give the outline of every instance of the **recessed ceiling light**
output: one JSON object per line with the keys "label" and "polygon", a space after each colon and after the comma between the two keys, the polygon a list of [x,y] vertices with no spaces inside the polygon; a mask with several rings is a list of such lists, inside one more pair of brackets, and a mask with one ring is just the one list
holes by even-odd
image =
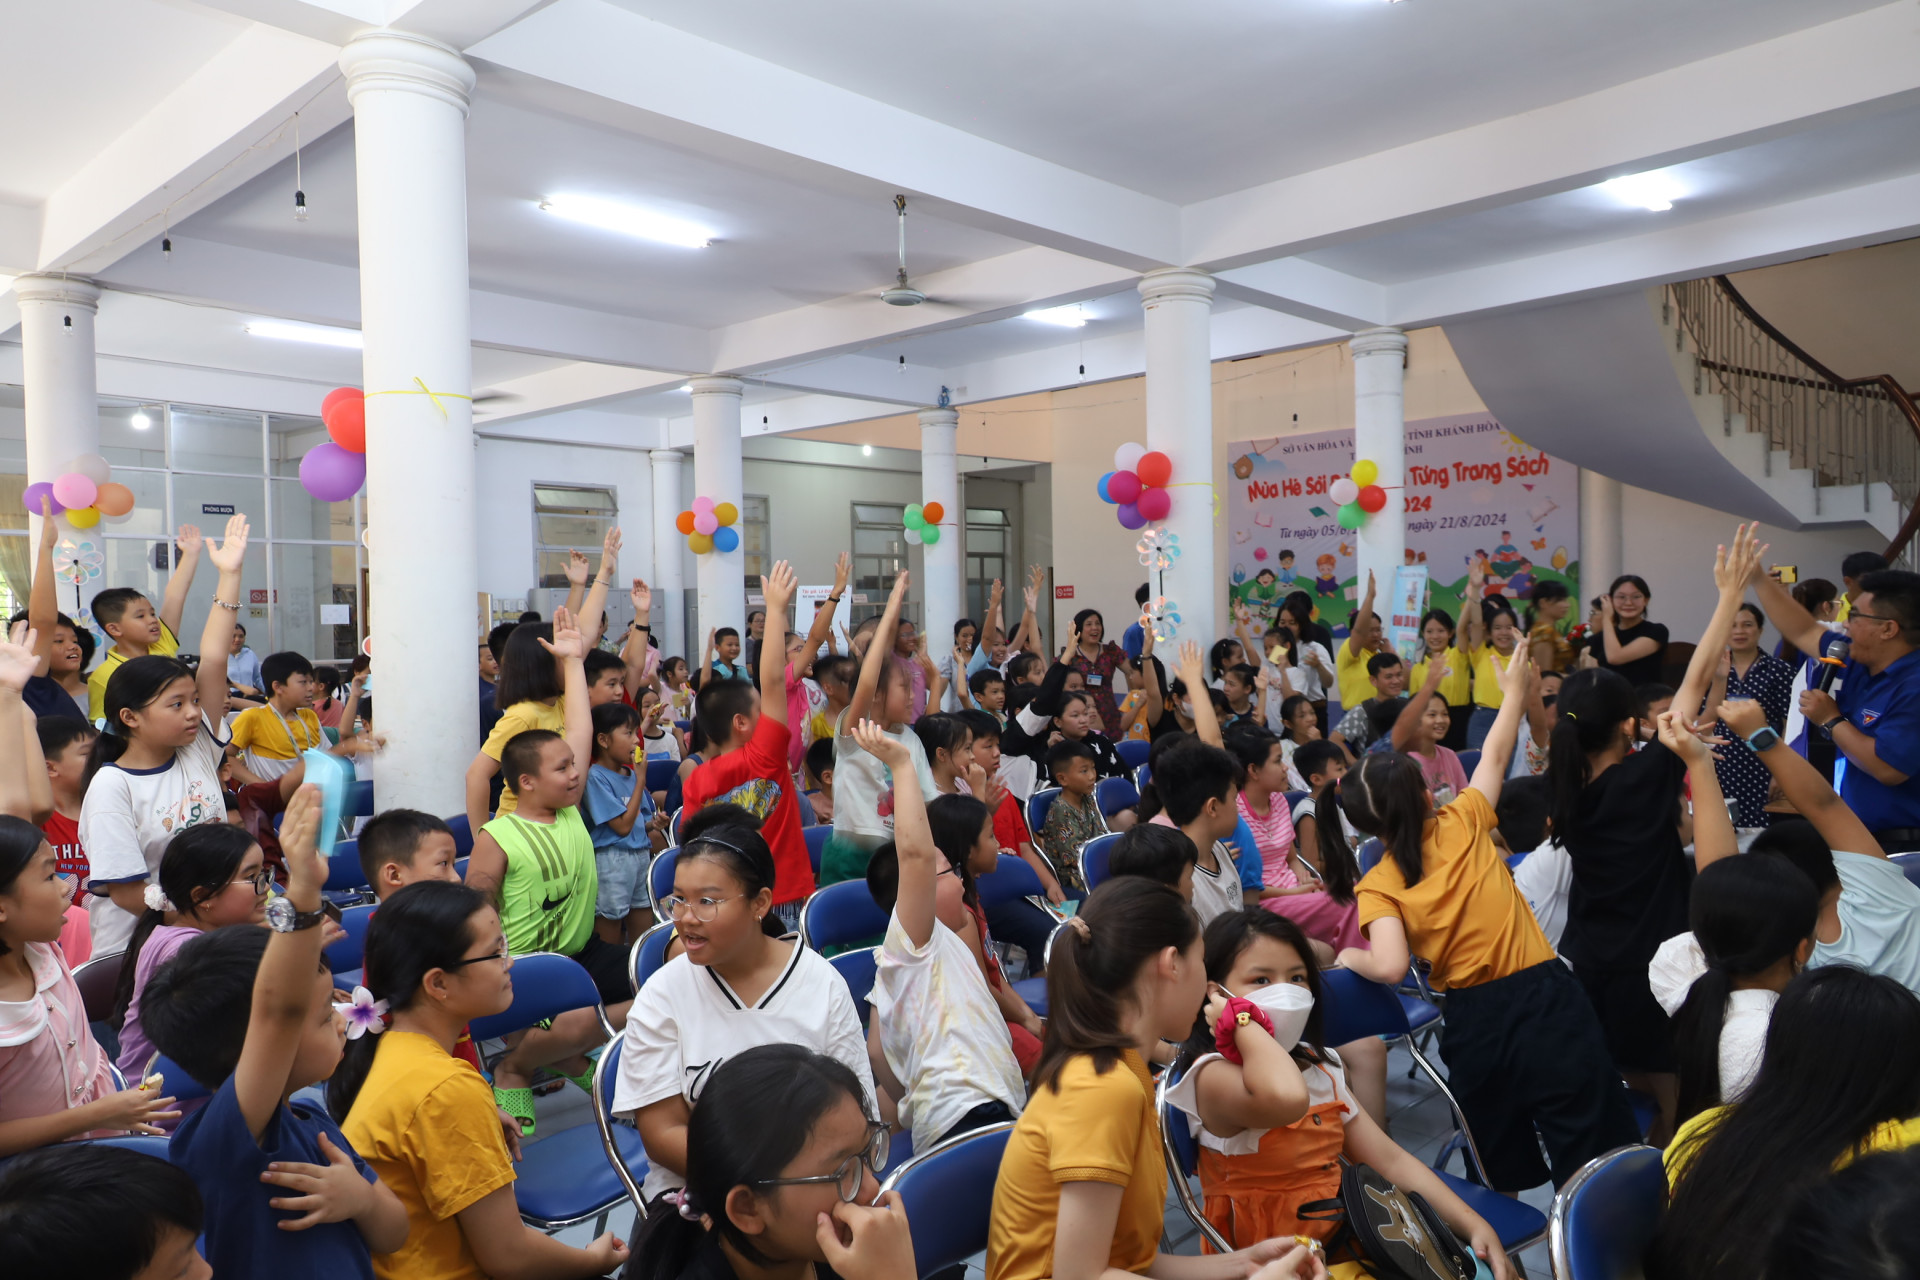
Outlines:
{"label": "recessed ceiling light", "polygon": [[1087,317],[1078,303],[1064,306],[1035,310],[1023,313],[1023,318],[1061,327],[1074,328],[1084,327],[1087,322]]}
{"label": "recessed ceiling light", "polygon": [[873,449],[870,444],[862,445],[862,455],[870,457],[872,455]]}
{"label": "recessed ceiling light", "polygon": [[1658,170],[1616,178],[1600,184],[1600,189],[1626,204],[1652,211],[1666,211],[1671,209],[1674,200],[1687,194],[1679,182],[1667,173]]}
{"label": "recessed ceiling light", "polygon": [[247,333],[254,336],[345,348],[359,349],[363,348],[363,337],[359,330],[275,320],[255,320],[244,326]]}
{"label": "recessed ceiling light", "polygon": [[539,202],[540,208],[568,220],[657,242],[689,248],[706,248],[712,241],[716,233],[697,224],[642,208],[587,196],[560,194],[546,197]]}
{"label": "recessed ceiling light", "polygon": [[130,427],[136,430],[145,430],[151,427],[151,418],[143,409],[134,411],[129,420]]}

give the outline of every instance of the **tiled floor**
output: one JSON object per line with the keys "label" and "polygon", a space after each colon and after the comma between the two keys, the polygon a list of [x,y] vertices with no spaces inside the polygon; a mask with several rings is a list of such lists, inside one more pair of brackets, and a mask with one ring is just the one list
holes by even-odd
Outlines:
{"label": "tiled floor", "polygon": [[[1407,1077],[1414,1064],[1405,1049],[1396,1045],[1389,1055],[1388,1100],[1392,1136],[1414,1155],[1429,1164],[1453,1130],[1451,1115],[1444,1099],[1425,1076],[1415,1069],[1413,1079]],[[584,1093],[571,1087],[537,1100],[536,1109],[541,1135],[550,1134],[578,1123],[593,1123],[590,1101]],[[1198,1232],[1187,1219],[1169,1187],[1166,1223],[1174,1253],[1199,1253]],[[1529,1278],[1547,1280],[1551,1273],[1544,1240],[1521,1252],[1520,1260]],[[636,1218],[633,1206],[622,1204],[611,1216],[608,1227],[631,1242]],[[1520,1197],[1544,1213],[1551,1204],[1552,1186],[1544,1185]],[[592,1238],[592,1222],[561,1231],[560,1239],[582,1245]],[[979,1256],[969,1262],[967,1280],[984,1280]],[[1463,1174],[1461,1158],[1456,1154],[1450,1167],[1453,1174]],[[1436,1052],[1428,1054],[1429,1060],[1444,1073]]]}

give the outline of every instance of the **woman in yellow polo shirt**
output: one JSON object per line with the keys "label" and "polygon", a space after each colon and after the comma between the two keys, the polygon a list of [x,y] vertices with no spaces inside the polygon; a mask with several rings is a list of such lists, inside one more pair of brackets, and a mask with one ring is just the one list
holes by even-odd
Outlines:
{"label": "woman in yellow polo shirt", "polygon": [[1773,1010],[1759,1074],[1739,1103],[1705,1110],[1681,1125],[1664,1156],[1673,1193],[1667,1213],[1645,1259],[1648,1280],[1741,1280],[1765,1274],[1775,1227],[1800,1195],[1858,1156],[1920,1145],[1920,998],[1893,979],[1842,964],[1809,969],[1790,982]]}
{"label": "woman in yellow polo shirt", "polygon": [[1057,939],[1048,964],[1049,1026],[1027,1107],[1007,1141],[993,1198],[986,1267],[987,1280],[1093,1280],[1108,1269],[1153,1275],[1159,1280],[1240,1280],[1257,1267],[1292,1254],[1293,1275],[1323,1275],[1313,1255],[1290,1240],[1271,1240],[1233,1254],[1190,1258],[1161,1254],[1167,1179],[1147,1058],[1163,1040],[1178,1043],[1190,1034],[1207,989],[1198,918],[1175,889],[1143,878],[1122,876],[1100,885]]}
{"label": "woman in yellow polo shirt", "polygon": [[1410,672],[1408,688],[1415,691],[1424,686],[1430,662],[1436,658],[1444,658],[1449,672],[1441,681],[1436,695],[1446,702],[1450,719],[1450,729],[1440,744],[1457,751],[1466,747],[1469,724],[1474,707],[1472,694],[1473,674],[1465,652],[1457,643],[1457,633],[1453,617],[1443,609],[1436,608],[1428,611],[1421,620],[1421,633],[1425,648],[1423,655]]}

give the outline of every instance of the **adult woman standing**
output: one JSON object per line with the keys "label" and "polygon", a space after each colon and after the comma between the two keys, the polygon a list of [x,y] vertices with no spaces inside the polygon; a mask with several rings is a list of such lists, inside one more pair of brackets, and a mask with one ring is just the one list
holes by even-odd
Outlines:
{"label": "adult woman standing", "polygon": [[1119,706],[1114,694],[1113,679],[1115,671],[1125,667],[1128,658],[1121,646],[1104,640],[1104,619],[1098,611],[1090,608],[1076,613],[1073,622],[1077,642],[1067,657],[1066,665],[1082,673],[1088,691],[1099,714],[1103,731],[1111,741],[1123,736]]}
{"label": "adult woman standing", "polygon": [[1543,579],[1530,589],[1524,619],[1531,660],[1536,671],[1572,671],[1576,656],[1576,648],[1562,631],[1560,625],[1569,614],[1573,603],[1570,592],[1564,583]]}
{"label": "adult woman standing", "polygon": [[1600,627],[1593,651],[1599,666],[1614,670],[1636,688],[1659,681],[1669,636],[1668,627],[1649,621],[1646,614],[1651,592],[1644,579],[1628,573],[1616,578],[1601,603]]}
{"label": "adult woman standing", "polygon": [[1409,677],[1409,689],[1419,689],[1426,680],[1429,663],[1437,659],[1443,661],[1448,668],[1448,674],[1442,679],[1435,695],[1445,700],[1451,724],[1442,744],[1457,751],[1466,747],[1468,731],[1474,708],[1472,692],[1472,666],[1464,653],[1456,647],[1457,633],[1452,616],[1442,609],[1435,608],[1427,612],[1421,621],[1421,632],[1425,649],[1422,657],[1413,667]]}
{"label": "adult woman standing", "polygon": [[[1726,699],[1749,699],[1759,703],[1771,728],[1778,734],[1785,731],[1795,673],[1793,666],[1761,650],[1763,615],[1757,604],[1743,603],[1734,617],[1726,660],[1718,664],[1707,705],[1716,708]],[[1771,776],[1754,752],[1733,748],[1721,751],[1715,767],[1725,796],[1739,801],[1738,825],[1745,827],[1768,826],[1769,818],[1764,809],[1771,790]]]}

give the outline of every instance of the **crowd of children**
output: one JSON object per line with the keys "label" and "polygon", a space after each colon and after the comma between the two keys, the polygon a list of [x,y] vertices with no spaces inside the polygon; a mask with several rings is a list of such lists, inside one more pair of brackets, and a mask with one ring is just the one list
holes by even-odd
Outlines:
{"label": "crowd of children", "polygon": [[[1043,648],[1037,571],[1009,636],[1000,583],[937,657],[909,618],[905,571],[877,615],[835,636],[850,560],[805,635],[788,628],[797,577],[774,563],[747,633],[711,629],[696,667],[652,636],[652,589],[632,580],[633,624],[602,635],[621,539],[568,562],[569,600],[550,617],[496,627],[478,646],[482,721],[464,782],[470,859],[442,818],[387,808],[357,832],[370,916],[357,979],[338,989],[322,950],[342,934],[325,909],[320,755],[375,751],[364,662],[343,675],[291,652],[254,655],[236,621],[248,521],[235,515],[217,541],[185,526],[163,602],[115,588],[92,605],[108,645],[88,674],[92,638],[55,610],[48,573],[0,648],[0,1159],[0,1245],[10,1260],[78,1259],[97,1276],[655,1277],[747,1280],[827,1267],[850,1280],[908,1280],[914,1227],[875,1183],[897,1136],[919,1151],[990,1126],[1008,1128],[987,1237],[989,1280],[1090,1279],[1110,1269],[1176,1280],[1319,1279],[1352,1241],[1319,1206],[1339,1195],[1344,1159],[1419,1197],[1497,1280],[1516,1274],[1493,1227],[1389,1135],[1383,1042],[1325,1043],[1326,1012],[1349,980],[1429,989],[1445,1000],[1440,1051],[1487,1183],[1516,1194],[1643,1138],[1665,1147],[1673,1202],[1645,1264],[1652,1277],[1751,1277],[1817,1245],[1843,1182],[1862,1213],[1892,1214],[1883,1185],[1920,1129],[1920,893],[1887,854],[1903,833],[1870,821],[1781,736],[1780,675],[1759,660],[1757,609],[1784,610],[1750,527],[1715,556],[1715,610],[1676,689],[1657,685],[1666,640],[1640,579],[1615,582],[1587,638],[1564,633],[1571,593],[1540,582],[1520,615],[1472,571],[1462,618],[1426,613],[1417,663],[1385,648],[1372,581],[1339,637],[1291,600],[1257,640],[1245,611],[1211,652],[1182,643],[1169,671],[1140,625],[1114,644],[1098,610],[1076,613],[1057,652]],[[611,1233],[575,1249],[523,1224],[514,1183],[540,1077],[590,1090],[609,1026],[621,1041],[610,1097],[648,1155],[634,1247]],[[1154,1075],[1196,1143],[1203,1213],[1232,1252],[1188,1259],[1160,1253],[1167,1197]],[[872,991],[858,1003],[838,970],[795,932],[815,891],[847,882],[876,907]],[[468,1027],[512,1005],[514,957],[542,951],[576,961],[601,999],[483,1046]],[[1920,578],[1881,570],[1849,585],[1857,619],[1920,645]],[[174,635],[202,558],[219,575],[194,666]],[[91,955],[114,967],[112,1006],[90,1019],[74,969]],[[636,993],[628,963],[656,926],[671,945]],[[169,1163],[84,1140],[129,1133],[166,1139]],[[1815,663],[1828,643],[1804,612],[1781,624]],[[1877,688],[1871,641],[1842,699]],[[1045,1017],[1017,989],[1020,972],[1046,975]],[[1889,732],[1875,780],[1909,762]],[[1650,1129],[1635,1121],[1629,1085],[1654,1101]]]}

